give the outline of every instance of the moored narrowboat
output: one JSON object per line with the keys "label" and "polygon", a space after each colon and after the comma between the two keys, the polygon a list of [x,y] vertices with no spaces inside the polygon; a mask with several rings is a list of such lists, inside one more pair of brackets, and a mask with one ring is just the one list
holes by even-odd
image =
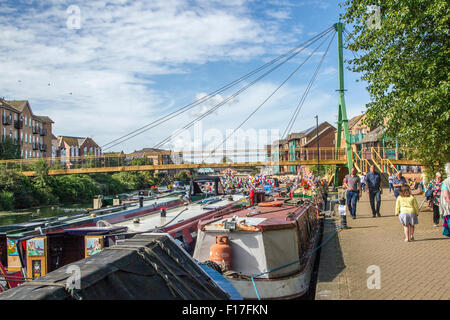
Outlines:
{"label": "moored narrowboat", "polygon": [[298,298],[308,292],[312,272],[316,247],[318,243],[320,231],[320,226],[317,207],[308,201],[301,204],[294,200],[283,200],[266,203],[261,203],[255,206],[241,209],[220,217],[203,220],[199,222],[197,240],[193,257],[201,262],[212,261],[220,265],[226,277],[235,287],[244,299],[289,299]]}

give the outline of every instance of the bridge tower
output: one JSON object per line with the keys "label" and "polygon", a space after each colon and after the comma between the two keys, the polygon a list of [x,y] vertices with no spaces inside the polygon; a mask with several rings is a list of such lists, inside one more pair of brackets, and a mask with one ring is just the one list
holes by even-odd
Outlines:
{"label": "bridge tower", "polygon": [[[337,32],[338,36],[338,63],[339,85],[339,97],[338,118],[337,129],[336,152],[336,160],[339,160],[339,152],[341,145],[341,135],[342,129],[344,133],[344,137],[346,144],[347,167],[350,173],[353,166],[352,152],[351,149],[350,138],[348,128],[348,121],[345,102],[344,91],[344,74],[343,51],[343,44],[342,35],[344,28],[344,24],[339,21],[339,22],[335,24],[335,28]],[[334,185],[337,186],[338,184],[338,177],[339,165],[336,165],[335,169],[334,180]]]}

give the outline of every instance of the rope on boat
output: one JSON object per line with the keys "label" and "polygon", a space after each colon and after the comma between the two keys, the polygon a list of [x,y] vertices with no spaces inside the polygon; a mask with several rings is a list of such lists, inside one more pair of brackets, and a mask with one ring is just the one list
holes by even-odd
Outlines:
{"label": "rope on boat", "polygon": [[[257,296],[258,300],[261,300],[258,290],[255,283],[254,278],[276,271],[287,267],[300,262],[313,254],[331,240],[340,230],[335,230],[331,236],[324,241],[312,251],[301,258],[297,260],[292,262],[273,269],[269,270],[265,272],[251,277],[251,279],[255,292]],[[340,225],[334,224],[338,227],[342,228],[342,226]]]}

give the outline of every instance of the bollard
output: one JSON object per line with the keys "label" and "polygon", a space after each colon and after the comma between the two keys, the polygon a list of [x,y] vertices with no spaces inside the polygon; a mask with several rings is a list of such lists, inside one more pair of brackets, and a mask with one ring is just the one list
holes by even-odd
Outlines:
{"label": "bollard", "polygon": [[346,213],[345,198],[341,198],[339,201],[339,207],[338,211],[341,218],[341,228],[344,229],[349,229],[351,228],[347,226]]}
{"label": "bollard", "polygon": [[143,196],[139,197],[139,206],[142,207],[143,207],[143,197],[141,197]]}
{"label": "bollard", "polygon": [[166,209],[165,208],[161,208],[160,215],[162,217],[166,217]]}

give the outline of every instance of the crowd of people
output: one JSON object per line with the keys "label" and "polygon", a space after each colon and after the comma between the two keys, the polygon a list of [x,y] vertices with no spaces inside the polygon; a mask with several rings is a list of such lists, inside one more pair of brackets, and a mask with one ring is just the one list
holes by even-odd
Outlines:
{"label": "crowd of people", "polygon": [[[442,216],[443,227],[442,234],[450,238],[449,218],[450,214],[449,210],[450,206],[450,163],[446,163],[445,168],[447,178],[443,181],[441,172],[437,172],[434,179],[428,182],[425,174],[422,174],[422,179],[419,183],[410,177],[407,181],[400,170],[396,175],[390,175],[388,179],[389,187],[389,193],[393,192],[396,199],[395,215],[397,215],[404,228],[405,240],[407,242],[414,240],[414,227],[418,222],[418,217],[420,208],[415,197],[412,193],[412,190],[420,187],[425,194],[426,200],[433,213],[433,219],[434,227],[438,227]],[[358,176],[356,168],[352,168],[351,173],[344,178],[343,187],[346,192],[346,204],[352,218],[356,220],[356,206],[364,191],[368,192],[373,218],[381,217],[380,213],[381,195],[383,191],[381,184],[381,175],[375,171],[375,167],[372,165],[369,173]]]}
{"label": "crowd of people", "polygon": [[[447,178],[443,181],[441,172],[437,172],[433,180],[427,182],[425,174],[422,174],[422,180],[418,182],[411,178],[407,180],[400,171],[395,175],[390,175],[388,179],[389,187],[389,193],[393,192],[396,199],[395,212],[404,228],[405,240],[407,242],[414,240],[414,227],[418,222],[419,211],[421,207],[412,193],[414,189],[420,188],[425,194],[428,205],[433,212],[433,225],[438,228],[441,218],[443,225],[442,233],[450,238],[449,218],[450,214],[450,163],[446,163],[445,169]],[[244,189],[254,193],[256,189],[278,188],[283,183],[288,189],[288,194],[292,197],[295,190],[302,188],[320,191],[323,197],[323,207],[325,211],[329,189],[326,180],[315,178],[311,172],[307,174],[303,172],[297,176],[271,176],[259,175],[237,176],[230,173],[222,175],[222,183],[226,189]],[[344,178],[343,187],[346,193],[346,204],[352,218],[356,220],[356,206],[364,191],[368,193],[371,211],[373,218],[381,217],[380,211],[381,203],[381,196],[383,192],[380,173],[375,170],[375,166],[371,165],[369,173],[358,175],[355,168]]]}

